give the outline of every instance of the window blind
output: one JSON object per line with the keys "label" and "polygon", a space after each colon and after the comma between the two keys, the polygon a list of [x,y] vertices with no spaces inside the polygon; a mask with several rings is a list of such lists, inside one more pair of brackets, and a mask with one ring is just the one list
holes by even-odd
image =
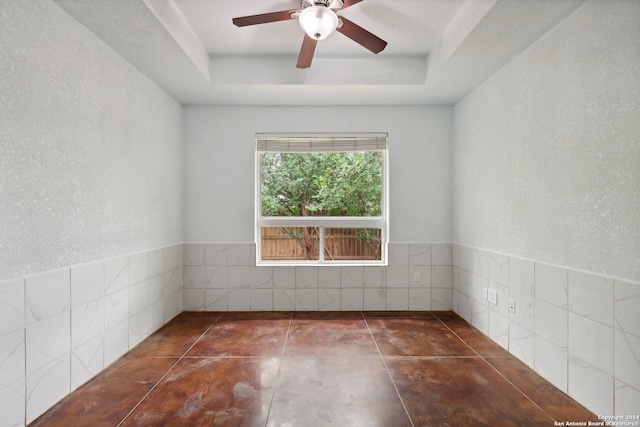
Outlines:
{"label": "window blind", "polygon": [[387,149],[387,144],[388,134],[344,135],[332,136],[326,135],[308,135],[304,136],[296,135],[289,136],[285,135],[270,135],[262,134],[256,135],[256,150],[259,152],[337,152],[360,151],[382,151]]}

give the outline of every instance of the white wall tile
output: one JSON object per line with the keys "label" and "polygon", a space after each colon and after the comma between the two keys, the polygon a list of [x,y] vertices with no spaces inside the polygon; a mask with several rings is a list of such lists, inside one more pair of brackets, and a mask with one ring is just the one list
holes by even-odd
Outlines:
{"label": "white wall tile", "polygon": [[[195,266],[185,266],[183,272],[184,270],[184,289],[203,289],[207,287],[207,284],[205,278],[206,277],[205,273],[206,269],[210,269],[213,267]],[[225,282],[225,288],[226,286],[226,280]]]}
{"label": "white wall tile", "polygon": [[534,369],[544,378],[567,394],[568,386],[568,355],[566,349],[551,343],[540,337],[536,336],[534,345],[535,355]]}
{"label": "white wall tile", "polygon": [[206,265],[213,266],[227,266],[228,255],[227,257],[228,250],[226,244],[207,244],[205,247],[205,259]]}
{"label": "white wall tile", "polygon": [[296,311],[317,311],[319,306],[318,295],[318,289],[296,289]]}
{"label": "white wall tile", "polygon": [[616,280],[615,283],[615,328],[640,338],[640,285],[632,283]]}
{"label": "white wall tile", "polygon": [[27,375],[26,382],[26,422],[30,423],[70,392],[70,355],[68,353],[60,357],[41,367],[37,370]]}
{"label": "white wall tile", "polygon": [[25,337],[24,330],[20,329],[4,335],[0,337],[0,389],[11,386],[11,385],[25,376]]}
{"label": "white wall tile", "polygon": [[541,300],[536,300],[535,305],[535,335],[541,337],[559,347],[566,349],[568,344],[568,315],[567,311],[554,305],[548,303]]}
{"label": "white wall tile", "polygon": [[121,290],[127,287],[131,284],[129,270],[129,257],[126,256],[104,260],[105,284],[105,294],[107,295]]}
{"label": "white wall tile", "polygon": [[0,336],[24,328],[25,322],[25,306],[24,299],[25,293],[24,280],[21,279],[17,280],[13,280],[0,282]]}
{"label": "white wall tile", "polygon": [[128,351],[129,347],[128,346],[129,342],[128,335],[129,330],[128,325],[128,320],[121,323],[106,331],[104,337],[104,363],[105,367],[109,365]]}
{"label": "white wall tile", "polygon": [[250,248],[251,244],[241,243],[236,243],[232,244],[227,244],[227,265],[232,266],[251,266],[256,261],[251,259],[251,253]]}
{"label": "white wall tile", "polygon": [[163,275],[156,275],[158,276],[151,277],[148,282],[149,304],[152,305],[162,300],[164,293],[164,280]]}
{"label": "white wall tile", "polygon": [[164,322],[167,323],[175,317],[182,311],[183,299],[183,292],[176,292],[165,299],[164,304],[165,302],[164,313],[165,317]]}
{"label": "white wall tile", "polygon": [[281,288],[292,289],[296,287],[296,272],[295,267],[274,267],[273,272],[273,280],[275,288]]}
{"label": "white wall tile", "polygon": [[230,289],[227,295],[228,309],[230,311],[250,311],[251,307],[251,298],[250,289]]}
{"label": "white wall tile", "polygon": [[512,354],[523,362],[528,366],[534,368],[534,349],[535,337],[532,331],[525,329],[515,322],[511,322],[509,326],[509,352]]}
{"label": "white wall tile", "polygon": [[432,245],[425,243],[410,243],[408,247],[409,251],[409,265],[414,266],[428,266],[432,265]]}
{"label": "white wall tile", "polygon": [[409,245],[406,243],[389,243],[388,248],[388,258],[389,266],[405,266],[409,265]]}
{"label": "white wall tile", "polygon": [[71,348],[74,348],[104,334],[105,328],[105,306],[104,298],[101,298],[74,308],[71,312]]}
{"label": "white wall tile", "polygon": [[473,248],[471,251],[471,272],[474,274],[489,279],[489,255],[487,251],[480,249]]}
{"label": "white wall tile", "polygon": [[516,258],[510,258],[509,265],[509,285],[510,289],[518,291],[530,296],[535,296],[535,265],[533,261]]}
{"label": "white wall tile", "polygon": [[352,267],[341,267],[341,280],[342,288],[362,288],[364,285],[364,280],[363,276],[364,274],[363,267]]}
{"label": "white wall tile", "polygon": [[472,273],[473,267],[473,252],[471,248],[466,246],[458,245],[458,266],[459,268]]}
{"label": "white wall tile", "polygon": [[452,265],[452,249],[450,244],[444,243],[437,243],[432,246],[432,266],[448,266]]}
{"label": "white wall tile", "polygon": [[105,330],[110,329],[119,324],[126,321],[129,317],[129,289],[125,289],[109,295],[104,298]]}
{"label": "white wall tile", "polygon": [[204,271],[205,277],[205,288],[226,289],[228,286],[228,267],[224,266],[207,266]]}
{"label": "white wall tile", "polygon": [[205,311],[228,311],[228,289],[205,289]]}
{"label": "white wall tile", "polygon": [[453,287],[453,268],[450,266],[435,266],[435,264],[432,268],[432,279],[431,283],[434,288]]}
{"label": "white wall tile", "polygon": [[62,356],[70,352],[71,344],[71,339],[70,312],[67,311],[34,324],[27,326],[26,333],[26,373],[32,373]]}
{"label": "white wall tile", "polygon": [[133,254],[129,256],[129,265],[130,283],[133,284],[145,281],[149,278],[149,255],[147,251],[139,253]]}
{"label": "white wall tile", "polygon": [[431,310],[438,311],[448,311],[452,310],[453,306],[453,292],[451,288],[432,288],[431,293]]}
{"label": "white wall tile", "polygon": [[247,266],[233,266],[228,268],[228,289],[246,289],[250,288],[251,284],[251,268]]}
{"label": "white wall tile", "polygon": [[131,349],[137,345],[145,339],[150,335],[149,326],[150,321],[149,318],[149,312],[146,310],[132,316],[128,320],[128,348]]}
{"label": "white wall tile", "polygon": [[379,287],[378,289],[366,288],[363,293],[364,305],[364,310],[382,311],[386,309],[386,293],[384,292],[381,293]]}
{"label": "white wall tile", "polygon": [[[319,311],[341,311],[341,288],[320,288],[318,292],[319,292]],[[322,271],[323,269],[319,270]]]}
{"label": "white wall tile", "polygon": [[509,322],[507,318],[500,314],[490,310],[489,315],[488,336],[495,342],[507,350],[509,347]]}
{"label": "white wall tile", "polygon": [[409,288],[409,310],[423,311],[427,311],[431,310],[431,289],[415,288]]}
{"label": "white wall tile", "polygon": [[637,414],[640,407],[640,391],[635,389],[620,381],[616,380],[615,383],[615,392],[614,399],[615,407],[614,414]]}
{"label": "white wall tile", "polygon": [[363,288],[358,289],[342,289],[341,296],[341,310],[346,311],[358,311],[363,310],[364,304]]}
{"label": "white wall tile", "polygon": [[341,268],[332,266],[324,266],[321,268],[319,268],[318,285],[321,288],[330,288],[335,289],[341,287]]}
{"label": "white wall tile", "polygon": [[568,275],[568,291],[569,310],[575,313],[602,323],[609,326],[613,325],[614,294],[613,279],[609,279],[591,274],[569,270]]}
{"label": "white wall tile", "polygon": [[490,281],[503,285],[508,285],[509,281],[509,276],[510,258],[504,255],[499,254],[490,252],[488,255],[489,267],[489,277]]}
{"label": "white wall tile", "polygon": [[69,269],[64,269],[45,273],[26,278],[25,283],[26,325],[30,325],[69,310],[70,308],[70,273]]}
{"label": "white wall tile", "polygon": [[465,294],[461,293],[457,293],[458,306],[458,310],[457,314],[465,320],[470,323],[471,323],[473,311],[473,300]]}
{"label": "white wall tile", "polygon": [[152,333],[156,331],[161,328],[164,324],[164,303],[162,301],[152,304],[151,306],[147,311],[149,322],[149,332]]}
{"label": "white wall tile", "polygon": [[319,276],[318,267],[295,267],[295,288],[318,288],[318,280]]}
{"label": "white wall tile", "polygon": [[149,282],[150,281],[146,280],[133,285],[129,289],[129,316],[133,316],[138,314],[148,308],[150,303],[149,292]]}
{"label": "white wall tile", "polygon": [[587,318],[571,313],[569,315],[569,353],[570,357],[580,359],[590,364],[611,376],[613,375],[613,359],[614,339],[613,328]]}
{"label": "white wall tile", "polygon": [[271,267],[267,267],[261,266],[259,267],[251,267],[250,271],[251,273],[251,288],[256,289],[258,288],[263,289],[271,289],[273,286],[273,270]]}
{"label": "white wall tile", "polygon": [[471,324],[484,334],[488,336],[488,321],[489,311],[488,307],[486,303],[480,303],[474,300],[471,300]]}
{"label": "white wall tile", "polygon": [[206,261],[205,254],[205,244],[185,244],[183,249],[184,261],[184,266],[204,266]]}
{"label": "white wall tile", "polygon": [[0,414],[2,414],[2,422],[8,427],[21,427],[25,425],[25,380],[24,378],[6,388],[0,387]]}
{"label": "white wall tile", "polygon": [[295,310],[296,306],[295,307],[296,300],[295,289],[282,289],[278,288],[273,290],[273,294],[274,310],[279,311],[291,311]]}
{"label": "white wall tile", "polygon": [[[408,278],[409,282],[409,286],[413,288],[431,288],[432,284],[432,266],[409,266],[409,276]],[[415,281],[415,273],[418,273],[418,281]]]}
{"label": "white wall tile", "polygon": [[99,373],[104,367],[104,360],[103,355],[104,351],[103,342],[103,335],[90,340],[83,344],[73,349],[71,353],[71,390],[74,390]]}
{"label": "white wall tile", "polygon": [[154,277],[160,275],[164,272],[163,269],[163,253],[162,249],[155,249],[149,251],[149,278]]}
{"label": "white wall tile", "polygon": [[251,311],[273,311],[273,294],[272,289],[251,289]]}
{"label": "white wall tile", "polygon": [[566,308],[568,303],[568,297],[567,270],[563,268],[537,263],[535,265],[535,294],[536,298],[540,299],[559,307]]}
{"label": "white wall tile", "polygon": [[624,382],[637,390],[640,390],[640,338],[616,330],[614,333],[615,348],[614,353],[614,366],[615,378]]}
{"label": "white wall tile", "polygon": [[71,267],[70,272],[71,298],[72,308],[96,299],[101,298],[104,294],[105,287],[104,264],[102,261]]}
{"label": "white wall tile", "polygon": [[596,414],[614,414],[614,381],[613,377],[595,368],[582,360],[571,357],[569,357],[568,378],[568,394]]}
{"label": "white wall tile", "polygon": [[509,313],[510,320],[515,323],[533,333],[535,329],[535,298],[529,294],[524,293],[514,289],[510,289],[508,298],[516,300],[516,308],[515,313]]}
{"label": "white wall tile", "polygon": [[183,256],[181,256],[181,250],[178,245],[162,248],[163,266],[163,273],[168,272],[182,266],[183,264]]}
{"label": "white wall tile", "polygon": [[205,289],[184,289],[184,305],[185,311],[203,311],[205,308]]}
{"label": "white wall tile", "polygon": [[386,297],[387,303],[387,310],[394,311],[404,311],[409,309],[409,297],[408,288],[391,288],[386,291],[387,295]]}
{"label": "white wall tile", "polygon": [[499,314],[505,318],[509,318],[509,298],[508,289],[506,285],[504,285],[490,281],[489,285],[489,289],[494,289],[497,293],[497,305],[495,305],[490,301],[488,305],[490,310]]}
{"label": "white wall tile", "polygon": [[167,296],[171,295],[181,289],[183,289],[183,267],[179,267],[163,274],[163,279],[164,285],[163,296]]}
{"label": "white wall tile", "polygon": [[407,288],[409,285],[409,267],[407,266],[390,265],[386,270],[386,283],[388,288]]}

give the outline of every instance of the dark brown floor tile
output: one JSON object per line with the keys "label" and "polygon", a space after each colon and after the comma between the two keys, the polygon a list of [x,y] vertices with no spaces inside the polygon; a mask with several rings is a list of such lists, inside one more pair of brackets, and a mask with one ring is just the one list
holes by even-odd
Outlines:
{"label": "dark brown floor tile", "polygon": [[320,319],[316,320],[304,319],[292,319],[290,330],[284,355],[298,355],[329,356],[344,355],[374,357],[378,356],[377,349],[365,322],[363,319]]}
{"label": "dark brown floor tile", "polygon": [[509,352],[483,334],[470,324],[463,319],[458,317],[452,317],[450,318],[441,318],[440,320],[467,344],[481,356],[502,356],[507,357],[511,356]]}
{"label": "dark brown floor tile", "polygon": [[128,353],[126,357],[180,357],[191,347],[214,322],[214,319],[192,318],[183,317],[174,319],[146,339]]}
{"label": "dark brown floor tile", "polygon": [[514,357],[504,358],[486,358],[486,360],[519,389],[553,418],[558,421],[564,421],[568,420],[577,421],[598,421],[597,416],[585,408],[563,392],[541,377],[523,363]]}
{"label": "dark brown floor tile", "polygon": [[284,357],[267,426],[319,426],[323,425],[344,426],[391,426],[398,427],[411,425],[406,413],[382,362],[379,358],[356,358],[342,357],[338,358],[294,357]]}
{"label": "dark brown floor tile", "polygon": [[413,319],[373,319],[367,320],[368,325],[382,355],[389,356],[476,356],[473,351],[438,320],[434,318],[417,318]]}
{"label": "dark brown floor tile", "polygon": [[219,319],[186,355],[188,357],[199,356],[281,356],[284,346],[290,321],[289,319],[270,319],[266,320],[244,319]]}
{"label": "dark brown floor tile", "polygon": [[176,366],[133,412],[122,426],[135,426],[139,425],[156,426],[265,426],[280,360],[276,358],[204,358],[202,359],[183,359]]}
{"label": "dark brown floor tile", "polygon": [[553,426],[553,420],[516,389],[483,360],[477,357],[438,357],[434,358],[395,358],[386,361],[394,381],[415,426],[515,426],[519,427],[532,426]]}
{"label": "dark brown floor tile", "polygon": [[363,319],[363,314],[359,311],[320,311],[318,312],[307,311],[303,312],[293,312],[293,319]]}
{"label": "dark brown floor tile", "polygon": [[432,312],[422,311],[365,311],[363,313],[364,317],[368,319],[379,318],[434,318]]}
{"label": "dark brown floor tile", "polygon": [[452,311],[434,311],[432,312],[431,312],[435,317],[440,319],[451,318],[459,318],[461,317],[454,312]]}
{"label": "dark brown floor tile", "polygon": [[176,361],[176,359],[140,359],[130,358],[119,360],[93,379],[73,393],[63,399],[30,425],[35,426],[59,426],[63,427],[76,426],[89,426],[94,427],[115,426],[122,420],[162,377]]}
{"label": "dark brown floor tile", "polygon": [[225,319],[229,320],[236,319],[240,320],[244,319],[249,320],[273,319],[277,320],[284,319],[290,319],[292,314],[291,312],[224,312],[219,314],[221,315],[221,319]]}

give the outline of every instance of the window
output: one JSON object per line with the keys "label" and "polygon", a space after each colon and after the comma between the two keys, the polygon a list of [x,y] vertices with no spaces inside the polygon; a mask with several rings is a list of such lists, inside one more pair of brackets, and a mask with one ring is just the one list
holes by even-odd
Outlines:
{"label": "window", "polygon": [[257,135],[256,160],[257,192],[256,221],[257,265],[290,264],[331,264],[386,265],[387,221],[387,134],[337,136],[323,135]]}

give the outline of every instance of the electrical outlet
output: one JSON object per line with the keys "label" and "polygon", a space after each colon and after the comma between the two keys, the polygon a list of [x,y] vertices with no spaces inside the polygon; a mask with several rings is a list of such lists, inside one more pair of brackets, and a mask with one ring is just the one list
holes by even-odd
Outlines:
{"label": "electrical outlet", "polygon": [[492,289],[488,289],[488,300],[495,305],[497,305],[497,301],[498,295],[496,290]]}
{"label": "electrical outlet", "polygon": [[488,289],[487,287],[483,287],[482,291],[482,295],[483,299],[487,299],[488,297]]}
{"label": "electrical outlet", "polygon": [[419,282],[420,280],[420,273],[418,272],[414,272],[413,281],[415,282]]}
{"label": "electrical outlet", "polygon": [[510,313],[515,314],[516,312],[516,302],[514,299],[510,299],[509,302],[509,309]]}

